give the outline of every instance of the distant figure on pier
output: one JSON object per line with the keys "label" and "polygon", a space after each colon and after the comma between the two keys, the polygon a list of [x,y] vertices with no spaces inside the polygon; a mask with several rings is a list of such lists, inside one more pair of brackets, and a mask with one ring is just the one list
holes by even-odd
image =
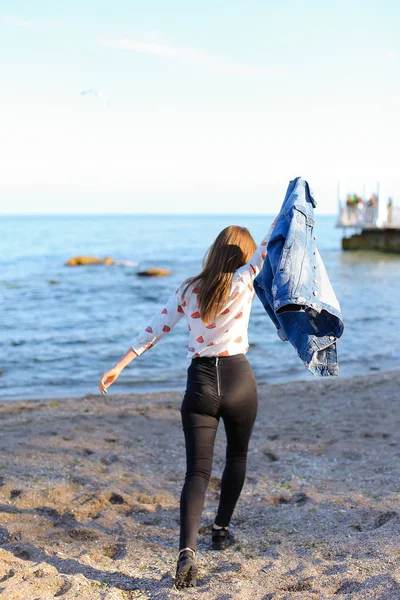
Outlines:
{"label": "distant figure on pier", "polygon": [[350,224],[350,222],[355,225],[363,220],[364,207],[364,203],[363,199],[355,194],[348,194],[346,199],[346,203],[348,212],[348,216],[347,219]]}
{"label": "distant figure on pier", "polygon": [[370,199],[366,202],[366,210],[365,219],[366,223],[371,225],[375,223],[377,214],[378,200],[377,194],[373,194]]}
{"label": "distant figure on pier", "polygon": [[358,204],[363,204],[363,200],[355,194],[348,194],[346,201],[347,206],[355,206]]}
{"label": "distant figure on pier", "polygon": [[390,226],[392,225],[393,217],[393,202],[392,198],[388,198],[387,209],[387,225]]}

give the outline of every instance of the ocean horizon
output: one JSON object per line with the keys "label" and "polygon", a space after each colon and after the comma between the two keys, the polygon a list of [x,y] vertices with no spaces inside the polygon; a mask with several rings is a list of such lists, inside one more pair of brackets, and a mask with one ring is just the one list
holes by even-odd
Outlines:
{"label": "ocean horizon", "polygon": [[[98,214],[68,214],[8,215],[2,217],[2,236],[0,240],[0,295],[4,322],[1,339],[0,398],[6,400],[70,397],[99,393],[97,386],[100,375],[112,366],[127,350],[131,341],[183,280],[199,272],[204,254],[221,229],[230,224],[247,226],[258,244],[275,216],[254,214],[208,215]],[[344,252],[341,248],[342,230],[335,228],[336,215],[320,215],[316,212],[317,245],[342,308],[346,332],[338,343],[339,373],[344,377],[400,368],[400,344],[397,333],[398,325],[396,290],[400,289],[400,256],[370,252]],[[111,394],[184,390],[187,365],[187,329],[181,320],[169,336],[126,368],[110,390]],[[314,378],[307,370],[291,345],[280,341],[260,302],[255,297],[249,328],[250,349],[247,356],[254,369],[258,381],[272,383]],[[126,264],[71,267],[64,266],[67,260],[75,255],[109,256]],[[136,272],[151,267],[171,269],[171,276],[156,278],[140,278]]]}

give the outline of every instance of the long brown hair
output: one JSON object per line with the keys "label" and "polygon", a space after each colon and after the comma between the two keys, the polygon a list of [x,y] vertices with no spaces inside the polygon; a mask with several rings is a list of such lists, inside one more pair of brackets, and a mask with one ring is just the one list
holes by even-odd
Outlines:
{"label": "long brown hair", "polygon": [[248,262],[257,247],[252,236],[247,228],[238,226],[228,226],[219,234],[207,252],[203,260],[203,269],[200,274],[185,281],[186,286],[183,292],[184,297],[190,285],[195,284],[198,289],[198,305],[201,318],[207,324],[221,312],[228,299],[231,287],[233,275],[238,268]]}

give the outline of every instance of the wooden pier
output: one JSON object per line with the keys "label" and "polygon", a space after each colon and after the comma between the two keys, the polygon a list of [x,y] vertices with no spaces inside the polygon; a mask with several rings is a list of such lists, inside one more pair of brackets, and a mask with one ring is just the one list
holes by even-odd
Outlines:
{"label": "wooden pier", "polygon": [[[400,206],[395,206],[390,197],[383,203],[378,194],[374,194],[367,200],[354,194],[348,196],[344,202],[339,199],[339,214],[336,226],[343,229],[342,246],[343,250],[374,250],[393,253],[400,253]],[[350,236],[345,234],[350,231]]]}

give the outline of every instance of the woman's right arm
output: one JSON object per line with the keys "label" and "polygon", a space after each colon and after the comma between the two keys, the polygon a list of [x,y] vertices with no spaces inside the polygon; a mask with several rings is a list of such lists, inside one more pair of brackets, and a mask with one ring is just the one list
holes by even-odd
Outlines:
{"label": "woman's right arm", "polygon": [[267,245],[271,236],[276,223],[278,218],[278,215],[272,223],[267,234],[265,236],[258,247],[255,251],[250,259],[246,264],[239,268],[237,272],[241,274],[246,281],[246,283],[252,283],[254,279],[262,269],[264,261],[266,257],[267,253]]}

